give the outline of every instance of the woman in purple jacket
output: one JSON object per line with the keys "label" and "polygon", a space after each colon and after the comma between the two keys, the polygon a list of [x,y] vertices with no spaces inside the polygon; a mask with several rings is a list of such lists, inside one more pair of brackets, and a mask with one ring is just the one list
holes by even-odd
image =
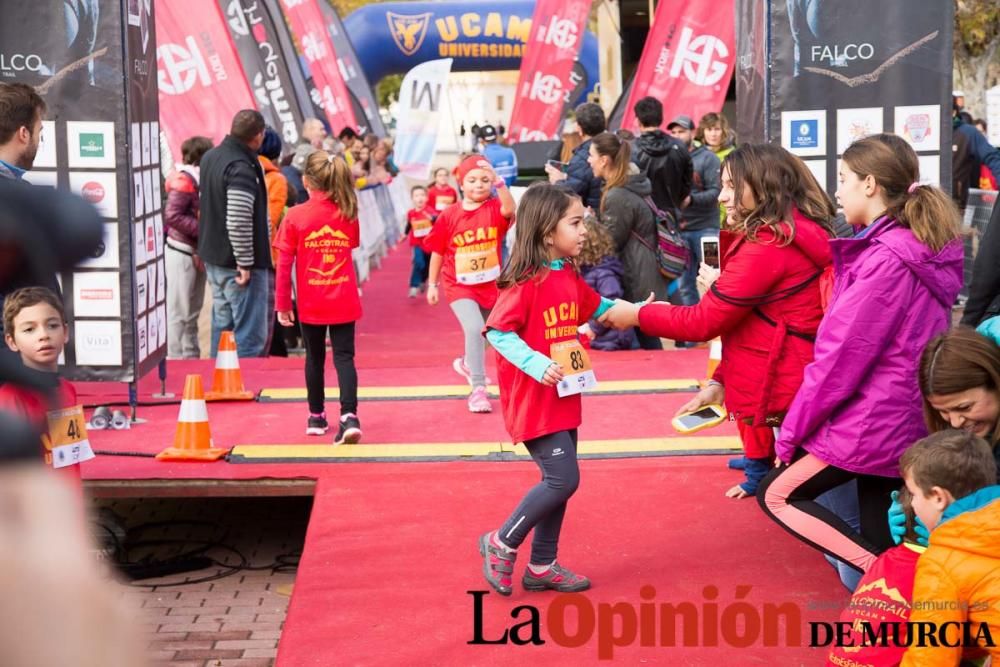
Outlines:
{"label": "woman in purple jacket", "polygon": [[[959,239],[960,221],[952,200],[938,188],[919,184],[918,156],[906,142],[895,135],[883,134],[856,141],[843,153],[837,197],[848,222],[864,228],[854,238],[831,241],[835,276],[831,300],[817,334],[814,361],[805,368],[804,380],[782,424],[775,451],[783,464],[768,476],[758,490],[758,501],[766,513],[798,538],[864,573],[882,550],[892,546],[886,518],[891,492],[901,486],[897,462],[907,447],[926,435],[917,373],[921,351],[932,338],[950,328],[951,307],[962,284],[963,249]],[[856,478],[861,524],[860,534],[815,501],[817,496]]]}

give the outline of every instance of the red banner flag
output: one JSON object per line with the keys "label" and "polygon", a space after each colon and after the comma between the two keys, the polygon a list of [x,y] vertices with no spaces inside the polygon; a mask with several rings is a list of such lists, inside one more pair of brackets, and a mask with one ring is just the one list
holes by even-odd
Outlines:
{"label": "red banner flag", "polygon": [[306,60],[321,98],[319,101],[326,114],[335,135],[345,127],[357,128],[357,122],[353,111],[345,82],[341,74],[339,62],[321,10],[316,0],[281,0],[281,6],[288,20],[300,51]]}
{"label": "red banner flag", "polygon": [[721,0],[717,2],[702,2],[694,0],[661,0],[656,10],[654,23],[647,38],[626,106],[621,127],[637,132],[638,126],[633,110],[634,103],[648,95],[663,102],[665,124],[678,115],[689,115],[696,124],[704,113],[721,111],[735,63],[734,0]]}
{"label": "red banner flag", "polygon": [[564,106],[575,87],[572,74],[573,65],[581,46],[586,22],[592,4],[591,0],[537,0],[532,20],[531,34],[523,54],[515,101],[509,126],[509,138],[515,142],[546,140],[555,139],[562,119]]}
{"label": "red banner flag", "polygon": [[174,159],[180,159],[180,143],[194,135],[208,136],[217,144],[229,132],[233,116],[240,110],[257,107],[218,5],[200,0],[172,0],[156,4],[155,22],[161,129],[166,135]]}

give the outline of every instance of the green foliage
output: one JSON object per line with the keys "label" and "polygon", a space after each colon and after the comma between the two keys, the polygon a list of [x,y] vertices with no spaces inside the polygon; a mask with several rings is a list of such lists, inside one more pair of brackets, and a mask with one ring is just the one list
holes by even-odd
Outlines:
{"label": "green foliage", "polygon": [[388,108],[390,104],[398,99],[400,90],[404,75],[402,74],[394,74],[386,76],[375,85],[376,100],[380,107],[384,108]]}
{"label": "green foliage", "polygon": [[1000,39],[1000,4],[995,0],[955,0],[955,40],[956,52],[974,58],[981,56],[988,53],[996,40]]}

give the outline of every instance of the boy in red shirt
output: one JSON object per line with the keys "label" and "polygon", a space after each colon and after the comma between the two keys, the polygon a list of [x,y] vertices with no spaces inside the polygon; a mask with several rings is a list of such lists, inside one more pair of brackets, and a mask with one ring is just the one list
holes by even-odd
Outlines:
{"label": "boy in red shirt", "polygon": [[501,247],[515,212],[514,201],[503,180],[497,177],[489,162],[478,154],[464,159],[458,168],[463,191],[463,202],[448,208],[441,214],[424,244],[425,249],[431,251],[427,297],[428,303],[434,305],[439,301],[439,276],[449,304],[461,326],[465,337],[465,355],[454,360],[453,369],[468,380],[472,388],[468,401],[468,409],[474,413],[487,413],[493,410],[486,391],[485,360],[485,343],[481,334],[486,319],[497,298],[496,278],[500,275]]}
{"label": "boy in red shirt", "polygon": [[416,298],[421,287],[427,280],[429,267],[428,262],[429,258],[427,253],[422,246],[423,241],[431,232],[432,227],[438,215],[428,202],[428,192],[424,186],[416,185],[411,190],[411,199],[414,207],[407,212],[407,222],[406,231],[413,252],[409,294],[409,298]]}
{"label": "boy in red shirt", "polygon": [[323,151],[315,151],[308,157],[302,180],[309,195],[308,201],[290,209],[284,218],[274,245],[279,254],[276,278],[275,306],[279,323],[286,327],[294,325],[291,272],[295,264],[298,314],[306,352],[305,375],[309,408],[306,435],[323,435],[329,429],[325,411],[325,345],[328,332],[338,380],[340,399],[339,429],[333,444],[352,444],[360,442],[362,433],[357,413],[358,378],[355,363],[355,324],[362,314],[352,251],[360,245],[357,199],[350,168],[343,159]]}
{"label": "boy in red shirt", "polygon": [[6,297],[3,310],[4,339],[9,348],[20,355],[24,366],[40,374],[42,383],[56,388],[54,403],[42,392],[11,383],[0,385],[0,408],[25,417],[43,430],[42,442],[45,462],[80,487],[79,463],[95,457],[87,439],[82,406],[78,405],[75,390],[69,382],[58,377],[58,360],[69,337],[63,306],[58,296],[49,289],[42,287],[29,287],[17,290]]}

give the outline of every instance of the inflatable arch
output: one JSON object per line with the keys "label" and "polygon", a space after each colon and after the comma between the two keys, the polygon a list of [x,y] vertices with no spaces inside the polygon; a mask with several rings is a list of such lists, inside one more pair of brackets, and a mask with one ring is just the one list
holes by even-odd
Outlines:
{"label": "inflatable arch", "polygon": [[[519,70],[524,46],[529,37],[535,0],[509,0],[505,2],[406,2],[370,4],[351,13],[344,21],[344,30],[351,40],[368,81],[373,85],[387,75],[406,72],[418,64],[431,60],[449,57],[454,59],[451,71]],[[597,36],[587,31],[574,69],[580,80],[573,94],[574,103],[586,101],[586,96],[596,91],[599,81]]]}

